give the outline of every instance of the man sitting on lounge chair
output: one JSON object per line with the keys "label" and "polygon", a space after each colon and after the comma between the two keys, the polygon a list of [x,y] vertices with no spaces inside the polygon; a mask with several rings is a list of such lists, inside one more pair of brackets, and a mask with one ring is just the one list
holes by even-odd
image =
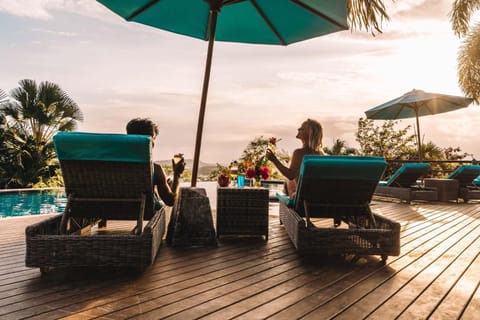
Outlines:
{"label": "man sitting on lounge chair", "polygon": [[[179,178],[183,172],[185,167],[185,162],[183,158],[178,163],[172,160],[172,166],[174,174],[173,177],[173,181],[167,181],[165,173],[162,167],[158,164],[154,162],[154,175],[153,182],[157,192],[153,191],[157,200],[161,199],[167,206],[173,206],[175,201],[179,182]],[[151,136],[152,140],[152,145],[154,145],[154,141],[158,133],[158,128],[156,124],[149,119],[143,118],[136,118],[129,121],[126,127],[127,134],[138,134]]]}

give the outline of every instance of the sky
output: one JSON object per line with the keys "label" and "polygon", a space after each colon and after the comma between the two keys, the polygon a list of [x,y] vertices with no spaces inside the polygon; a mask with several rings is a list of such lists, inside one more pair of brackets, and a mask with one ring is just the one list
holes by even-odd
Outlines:
{"label": "sky", "polygon": [[[259,136],[279,138],[277,147],[290,153],[301,145],[295,137],[298,128],[305,119],[312,118],[321,122],[324,132],[323,145],[330,147],[336,139],[345,140],[348,146],[358,147],[355,137],[358,119],[365,116],[364,111],[397,97],[413,89],[462,96],[457,77],[457,55],[462,42],[452,33],[449,14],[453,0],[384,0],[391,19],[383,24],[383,33],[374,36],[365,31],[343,31],[286,46],[258,45],[220,42],[215,43],[201,149],[200,160],[209,163],[226,163],[239,158],[249,141]],[[134,117],[148,117],[158,124],[160,132],[155,145],[154,160],[168,159],[180,151],[188,158],[193,158],[196,131],[207,48],[207,42],[124,20],[94,0],[0,0],[0,88],[7,92],[16,87],[21,79],[56,82],[79,106],[85,119],[78,125],[78,131],[116,133],[124,133],[126,123]],[[441,147],[460,147],[462,151],[480,158],[480,145],[477,141],[480,106],[472,104],[467,108],[448,113],[419,118],[423,142],[431,141]],[[415,119],[405,119],[400,122],[401,127],[411,125],[414,134]]]}

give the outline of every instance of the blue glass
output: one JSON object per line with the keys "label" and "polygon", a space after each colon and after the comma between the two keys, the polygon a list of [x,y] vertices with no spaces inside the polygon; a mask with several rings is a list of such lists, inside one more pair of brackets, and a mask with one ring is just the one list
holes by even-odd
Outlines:
{"label": "blue glass", "polygon": [[240,187],[244,187],[245,185],[245,175],[243,174],[238,174],[237,179],[237,186]]}

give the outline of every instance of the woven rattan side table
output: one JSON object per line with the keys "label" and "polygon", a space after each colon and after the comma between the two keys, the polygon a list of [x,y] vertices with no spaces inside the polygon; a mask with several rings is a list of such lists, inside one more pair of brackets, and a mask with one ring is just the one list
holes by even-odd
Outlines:
{"label": "woven rattan side table", "polygon": [[445,179],[429,178],[425,178],[424,183],[425,187],[431,188],[435,188],[437,190],[438,200],[446,202],[452,200],[458,201],[459,193],[459,185],[458,180],[454,179]]}
{"label": "woven rattan side table", "polygon": [[224,235],[264,235],[266,240],[268,240],[268,224],[269,220],[268,216],[269,206],[269,190],[266,188],[254,188],[246,187],[242,188],[228,187],[217,187],[217,212],[216,216],[217,226],[217,237]]}

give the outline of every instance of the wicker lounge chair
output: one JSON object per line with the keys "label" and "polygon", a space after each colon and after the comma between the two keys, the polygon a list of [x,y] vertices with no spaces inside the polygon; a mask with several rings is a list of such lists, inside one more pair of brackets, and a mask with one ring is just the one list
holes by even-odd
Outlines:
{"label": "wicker lounge chair", "polygon": [[409,203],[416,200],[429,201],[434,201],[438,198],[436,190],[433,188],[426,188],[416,183],[420,177],[427,175],[430,172],[431,168],[428,163],[406,163],[401,166],[390,178],[388,181],[380,181],[375,190],[374,195],[384,197],[393,198],[405,201]]}
{"label": "wicker lounge chair", "polygon": [[[58,266],[127,266],[142,269],[152,263],[160,245],[165,228],[165,213],[163,208],[154,209],[152,182],[151,141],[148,136],[140,135],[76,133],[59,133],[53,138],[63,175],[68,202],[64,213],[50,219],[28,227],[26,231],[27,243],[26,265],[32,267],[40,267],[42,271]],[[131,220],[135,221],[133,230],[127,230],[123,233],[112,233],[104,232],[93,234],[88,231],[94,224],[101,222],[104,227],[107,220]],[[150,220],[144,228],[143,220]]]}
{"label": "wicker lounge chair", "polygon": [[446,178],[449,179],[454,179],[458,181],[459,187],[459,197],[463,199],[466,202],[473,199],[480,199],[480,183],[475,181],[480,181],[479,177],[480,175],[480,165],[462,165],[459,167]]}
{"label": "wicker lounge chair", "polygon": [[[371,212],[370,203],[375,188],[386,167],[384,158],[372,157],[332,156],[305,156],[303,160],[297,186],[295,198],[290,200],[286,195],[278,193],[280,212],[280,222],[284,224],[288,234],[298,251],[306,253],[333,254],[343,254],[350,253],[362,255],[381,255],[384,261],[390,255],[398,255],[400,246],[399,233],[401,228],[398,223]],[[309,218],[333,218],[335,227],[316,227]],[[337,228],[339,221],[345,222],[350,228]]]}

